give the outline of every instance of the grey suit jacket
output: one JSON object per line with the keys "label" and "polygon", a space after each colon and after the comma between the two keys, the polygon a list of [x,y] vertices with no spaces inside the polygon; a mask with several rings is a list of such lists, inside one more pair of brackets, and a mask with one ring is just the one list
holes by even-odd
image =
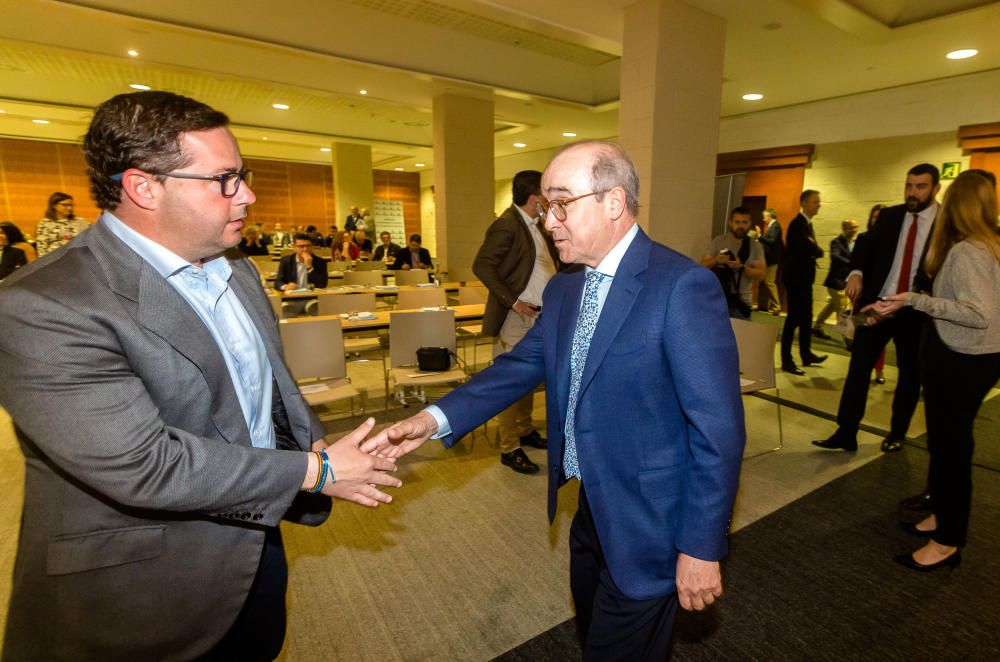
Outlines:
{"label": "grey suit jacket", "polygon": [[[509,311],[529,282],[535,261],[535,245],[528,228],[513,204],[488,228],[484,241],[473,263],[473,271],[489,291],[483,322],[483,334],[489,336],[498,335]],[[559,266],[558,256],[552,241],[547,233],[542,233],[557,271]]]}
{"label": "grey suit jacket", "polygon": [[[99,222],[69,245],[24,268],[0,285],[0,317],[11,321],[0,336],[0,404],[11,413],[26,460],[25,501],[4,650],[6,660],[37,659],[190,659],[204,653],[228,631],[241,609],[257,570],[266,528],[276,526],[295,501],[308,461],[304,453],[253,448],[223,357],[198,315],[165,279]],[[263,338],[274,375],[279,447],[305,449],[323,434],[321,425],[303,401],[283,361],[276,320],[248,260],[228,257],[233,269],[231,284]],[[321,522],[330,511],[328,502],[312,505],[311,521]]]}

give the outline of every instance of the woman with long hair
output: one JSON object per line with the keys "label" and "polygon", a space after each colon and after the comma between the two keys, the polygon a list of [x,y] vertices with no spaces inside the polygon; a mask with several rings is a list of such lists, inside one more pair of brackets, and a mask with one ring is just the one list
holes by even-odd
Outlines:
{"label": "woman with long hair", "polygon": [[35,248],[28,243],[20,229],[13,222],[5,221],[0,224],[0,230],[6,237],[7,245],[20,249],[26,256],[27,263],[34,261],[37,257]]}
{"label": "woman with long hair", "polygon": [[85,219],[75,216],[73,196],[62,192],[55,192],[49,197],[44,219],[39,222],[36,231],[36,244],[38,256],[40,257],[67,243],[90,226]]}
{"label": "woman with long hair", "polygon": [[931,295],[906,292],[891,296],[870,306],[878,315],[890,315],[907,305],[928,315],[922,349],[922,371],[930,462],[928,484],[932,498],[932,514],[917,523],[900,523],[908,533],[930,539],[921,549],[894,557],[899,564],[923,572],[959,564],[968,529],[972,487],[973,424],[983,399],[1000,377],[1000,236],[997,225],[997,202],[995,180],[989,172],[974,170],[963,172],[947,190],[929,242],[924,269],[933,280]]}

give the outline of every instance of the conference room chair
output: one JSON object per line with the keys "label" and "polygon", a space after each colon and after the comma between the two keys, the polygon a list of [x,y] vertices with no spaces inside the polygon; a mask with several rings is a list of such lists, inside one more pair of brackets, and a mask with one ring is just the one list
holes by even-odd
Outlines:
{"label": "conference room chair", "polygon": [[417,350],[422,347],[443,347],[456,357],[455,312],[450,310],[430,311],[394,311],[390,313],[389,330],[389,340],[390,368],[388,374],[388,383],[392,386],[393,401],[407,407],[406,389],[411,389],[416,399],[423,403],[427,401],[425,387],[438,386],[461,383],[468,379],[467,373],[453,361],[449,370],[438,372],[422,372],[418,371]]}
{"label": "conference room chair", "polygon": [[285,306],[280,295],[278,294],[268,294],[268,299],[276,316],[279,320],[285,317]]}
{"label": "conference room chair", "polygon": [[411,285],[418,285],[430,283],[429,271],[425,269],[412,269],[410,270],[398,270],[394,272],[396,286]]}
{"label": "conference room chair", "polygon": [[778,332],[777,326],[730,318],[738,350],[741,387],[741,393],[748,394],[774,388],[779,439],[777,447],[743,457],[748,459],[783,449],[783,434],[781,412],[780,390],[777,383],[774,359],[775,346]]}
{"label": "conference room chair", "polygon": [[355,263],[354,270],[357,271],[383,271],[387,266],[381,261],[359,261]]}
{"label": "conference room chair", "polygon": [[324,259],[329,260],[332,258],[332,253],[331,249],[327,248],[318,248],[314,247],[312,251],[313,254]]}
{"label": "conference room chair", "polygon": [[[471,372],[475,372],[478,366],[477,358],[479,341],[484,338],[482,334],[483,326],[481,322],[459,322],[457,329],[459,336],[463,340],[462,347],[464,356]],[[458,305],[485,304],[488,296],[488,289],[482,286],[459,286],[457,294]],[[473,350],[473,361],[470,365],[467,360],[467,349],[471,342]]]}
{"label": "conference room chair", "polygon": [[[316,300],[317,315],[322,316],[339,315],[366,312],[374,312],[376,307],[376,296],[372,293],[359,293],[339,294],[335,293],[319,294]],[[344,335],[344,341],[345,353],[358,355],[362,353],[379,350],[384,375],[385,371],[385,353],[383,345],[377,333],[373,336],[369,334],[360,334]]]}
{"label": "conference room chair", "polygon": [[472,281],[479,281],[470,267],[449,267],[448,271],[443,275],[445,276],[444,280],[453,282],[468,283]]}
{"label": "conference room chair", "polygon": [[368,287],[372,287],[383,284],[383,279],[380,271],[346,271],[342,281],[343,285],[350,286],[358,285]]}
{"label": "conference room chair", "polygon": [[309,406],[318,410],[338,402],[349,400],[351,416],[354,416],[354,398],[359,398],[361,414],[365,413],[365,400],[363,394],[354,387],[347,376],[342,328],[338,317],[309,319],[295,322],[283,321],[279,326],[285,360],[293,377],[299,385],[300,392]]}
{"label": "conference room chair", "polygon": [[412,310],[430,307],[439,307],[447,305],[447,291],[443,288],[429,287],[412,290],[400,290],[397,295],[396,306],[396,310]]}

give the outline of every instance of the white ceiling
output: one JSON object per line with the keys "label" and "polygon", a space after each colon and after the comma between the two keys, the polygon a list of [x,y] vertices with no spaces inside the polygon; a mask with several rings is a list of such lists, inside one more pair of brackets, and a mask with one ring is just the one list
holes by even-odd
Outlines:
{"label": "white ceiling", "polygon": [[[229,113],[246,154],[318,162],[330,160],[319,148],[339,140],[371,143],[376,166],[415,169],[415,161],[432,166],[432,98],[446,91],[477,96],[494,101],[497,157],[517,152],[513,142],[527,142],[527,149],[547,149],[572,139],[560,135],[569,130],[585,138],[617,135],[618,68],[627,0],[288,0],[278,3],[268,0],[92,0],[86,1],[0,0],[0,135],[74,141],[85,131],[90,108],[135,82],[188,94]],[[1000,2],[959,0],[688,0],[689,4],[727,19],[722,116],[730,116],[1000,67],[996,35],[1000,20]],[[950,62],[943,54],[957,48],[978,48],[978,57]],[[765,94],[763,102],[745,102],[740,97],[751,90]],[[287,112],[271,108],[275,101],[292,106]],[[140,51],[138,59],[125,55],[129,47]],[[48,118],[50,125],[32,124],[34,118]]]}

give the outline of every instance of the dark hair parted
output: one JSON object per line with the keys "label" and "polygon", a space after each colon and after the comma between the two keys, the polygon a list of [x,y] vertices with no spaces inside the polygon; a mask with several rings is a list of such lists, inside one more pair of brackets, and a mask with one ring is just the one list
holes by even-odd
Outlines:
{"label": "dark hair parted", "polygon": [[512,184],[512,196],[514,204],[518,206],[522,206],[526,204],[530,196],[534,194],[540,194],[540,190],[542,173],[535,170],[527,170],[518,172],[514,177]]}
{"label": "dark hair parted", "polygon": [[800,205],[806,202],[811,196],[815,194],[819,194],[819,191],[810,189],[806,189],[800,194],[799,199]]}
{"label": "dark hair parted", "polygon": [[734,217],[734,216],[738,214],[745,215],[752,215],[751,211],[748,207],[742,206],[737,206],[732,209],[729,217],[731,221]]}
{"label": "dark hair parted", "polygon": [[311,243],[312,239],[309,235],[301,232],[294,234],[293,241],[306,241]]}
{"label": "dark hair parted", "polygon": [[409,242],[412,242],[420,244],[422,243],[422,238],[420,234],[412,234],[409,238]]}
{"label": "dark hair parted", "polygon": [[[73,197],[67,193],[61,192],[53,192],[48,199],[48,200],[44,218],[54,220],[59,218],[55,209],[56,205],[67,200],[72,201]],[[66,218],[70,220],[75,219],[75,215],[71,212]]]}
{"label": "dark hair parted", "polygon": [[3,222],[0,222],[0,229],[6,236],[8,245],[12,246],[21,243],[26,243],[24,236],[20,229],[19,229],[14,223],[7,221]]}
{"label": "dark hair parted", "polygon": [[122,183],[110,179],[114,175],[135,168],[157,176],[158,182],[163,180],[162,174],[178,169],[187,164],[189,157],[182,152],[180,142],[181,134],[227,126],[229,121],[226,115],[190,98],[164,91],[144,91],[118,95],[104,102],[98,107],[84,140],[83,148],[87,163],[93,197],[101,209],[115,210],[121,201]]}
{"label": "dark hair parted", "polygon": [[932,164],[926,163],[922,163],[912,167],[907,174],[910,175],[922,175],[929,174],[932,178],[932,182],[935,186],[939,183],[940,175],[938,168]]}

